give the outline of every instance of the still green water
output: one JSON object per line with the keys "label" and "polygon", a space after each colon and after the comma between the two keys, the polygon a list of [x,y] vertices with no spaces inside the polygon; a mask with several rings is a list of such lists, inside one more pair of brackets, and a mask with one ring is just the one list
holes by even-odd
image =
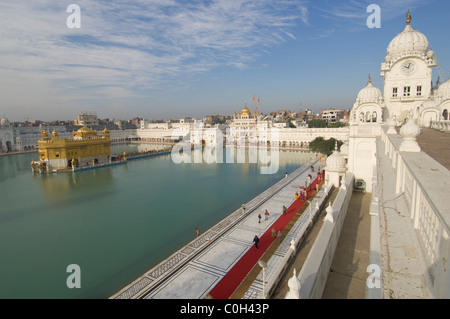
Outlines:
{"label": "still green water", "polygon": [[[37,153],[6,156],[0,157],[0,298],[107,298],[119,290],[188,242],[195,238],[197,226],[203,232],[263,191],[303,164],[314,158],[313,154],[294,151],[280,151],[278,172],[268,175],[260,174],[260,167],[265,164],[238,163],[210,164],[206,163],[178,164],[173,162],[170,155],[166,155],[130,161],[126,164],[73,173],[62,173],[45,175],[33,174],[30,167],[31,160],[37,160]],[[72,274],[66,270],[69,264],[78,264],[81,270],[81,288],[67,288],[66,280]],[[112,153],[151,150],[155,145],[128,145],[112,145]]]}

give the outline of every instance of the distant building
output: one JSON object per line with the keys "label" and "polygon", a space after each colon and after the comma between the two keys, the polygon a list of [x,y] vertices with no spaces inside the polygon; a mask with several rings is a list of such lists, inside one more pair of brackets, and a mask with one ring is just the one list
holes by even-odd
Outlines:
{"label": "distant building", "polygon": [[333,108],[330,108],[332,109],[322,111],[321,117],[322,119],[327,121],[328,123],[329,124],[333,124],[338,122],[342,119],[344,119],[344,115],[345,111],[343,110],[337,110]]}
{"label": "distant building", "polygon": [[98,125],[98,119],[96,113],[92,112],[83,112],[77,116],[76,125],[91,127],[95,125]]}

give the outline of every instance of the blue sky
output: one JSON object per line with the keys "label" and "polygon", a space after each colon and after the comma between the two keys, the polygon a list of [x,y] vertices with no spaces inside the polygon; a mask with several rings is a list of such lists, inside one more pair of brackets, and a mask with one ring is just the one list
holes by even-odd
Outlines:
{"label": "blue sky", "polygon": [[[360,89],[365,86],[370,72],[374,84],[382,90],[384,80],[379,75],[389,42],[404,29],[406,10],[411,10],[413,28],[425,34],[435,52],[445,79],[450,78],[449,0],[344,0],[280,0],[276,1],[200,0],[196,1],[164,0],[107,1],[95,0],[19,0],[0,3],[0,113],[12,121],[33,120],[75,119],[82,111],[96,112],[99,117],[129,119],[135,116],[156,119],[177,119],[187,116],[201,117],[214,114],[228,115],[241,110],[246,100],[252,109],[252,95],[260,96],[262,113],[288,108],[293,111],[310,108],[316,111],[332,107],[350,109]],[[72,2],[81,8],[81,28],[68,29],[66,21],[70,14],[65,11]],[[367,28],[368,4],[378,4],[381,8],[381,28]],[[439,73],[435,67],[433,81]]]}

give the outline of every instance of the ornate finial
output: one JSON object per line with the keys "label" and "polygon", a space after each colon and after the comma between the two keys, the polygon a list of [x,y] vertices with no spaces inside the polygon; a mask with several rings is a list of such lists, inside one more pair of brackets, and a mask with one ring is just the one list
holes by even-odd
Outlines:
{"label": "ornate finial", "polygon": [[409,11],[409,9],[406,15],[407,19],[406,21],[407,25],[409,25],[412,19],[411,15]]}
{"label": "ornate finial", "polygon": [[372,83],[371,76],[369,73],[369,83]]}

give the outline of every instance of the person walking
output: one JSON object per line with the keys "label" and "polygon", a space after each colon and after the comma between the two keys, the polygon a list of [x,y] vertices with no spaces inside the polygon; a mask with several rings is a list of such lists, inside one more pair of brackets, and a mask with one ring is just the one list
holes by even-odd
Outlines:
{"label": "person walking", "polygon": [[241,205],[242,211],[243,216],[245,213],[245,209],[246,209],[244,204]]}
{"label": "person walking", "polygon": [[274,240],[276,237],[276,232],[275,228],[272,228],[271,235]]}
{"label": "person walking", "polygon": [[286,206],[284,204],[282,208],[283,212],[283,215],[285,215],[287,210]]}
{"label": "person walking", "polygon": [[261,219],[261,215],[259,212],[258,217],[258,223],[260,223]]}
{"label": "person walking", "polygon": [[197,228],[195,228],[197,235],[198,238],[199,236],[199,229]]}
{"label": "person walking", "polygon": [[279,244],[281,241],[281,239],[282,235],[281,230],[279,230],[277,236]]}
{"label": "person walking", "polygon": [[269,213],[267,209],[265,211],[265,221],[269,220],[268,219]]}
{"label": "person walking", "polygon": [[259,239],[257,235],[256,234],[253,240],[253,241],[255,244],[256,249],[258,249],[258,247]]}

